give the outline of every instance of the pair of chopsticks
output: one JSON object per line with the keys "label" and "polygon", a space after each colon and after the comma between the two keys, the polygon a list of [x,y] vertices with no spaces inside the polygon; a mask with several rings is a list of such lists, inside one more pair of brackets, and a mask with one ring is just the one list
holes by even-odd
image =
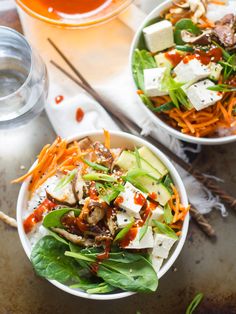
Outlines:
{"label": "pair of chopsticks", "polygon": [[[140,136],[142,130],[140,127],[122,113],[113,108],[110,103],[105,100],[88,82],[80,72],[75,67],[55,44],[51,39],[48,39],[49,42],[54,48],[73,72],[74,72],[77,78],[73,76],[54,61],[51,61],[52,64],[74,82],[83,89],[89,94],[99,103],[118,125],[122,130]],[[168,148],[158,141],[149,135],[150,136],[141,136],[148,141],[158,148],[176,163],[193,176],[206,187],[215,195],[218,195],[222,201],[232,208],[236,210],[236,199],[221,189],[221,187],[217,185],[215,181],[196,170],[188,163],[183,160]],[[210,237],[215,237],[215,231],[206,219],[200,214],[198,210],[191,205],[190,213],[192,217],[206,235]]]}

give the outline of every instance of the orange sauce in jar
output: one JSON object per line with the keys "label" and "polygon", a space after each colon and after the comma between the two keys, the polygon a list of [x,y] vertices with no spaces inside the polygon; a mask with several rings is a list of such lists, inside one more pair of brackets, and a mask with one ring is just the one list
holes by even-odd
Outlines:
{"label": "orange sauce in jar", "polygon": [[84,14],[97,10],[105,6],[111,2],[111,0],[71,0],[67,1],[63,0],[21,0],[24,4],[26,6],[31,10],[47,18],[57,20],[63,19],[73,15]]}

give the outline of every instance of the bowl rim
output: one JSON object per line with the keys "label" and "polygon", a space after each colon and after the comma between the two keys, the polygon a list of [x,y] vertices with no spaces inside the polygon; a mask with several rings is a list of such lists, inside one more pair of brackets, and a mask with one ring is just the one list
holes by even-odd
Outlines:
{"label": "bowl rim", "polygon": [[69,23],[63,22],[59,20],[54,20],[46,17],[36,12],[26,6],[22,0],[16,0],[16,4],[26,13],[32,17],[36,18],[41,21],[60,27],[69,28],[73,29],[74,28],[81,28],[88,27],[100,24],[110,20],[116,16],[128,7],[134,0],[124,0],[124,2],[121,2],[119,6],[108,14],[102,17],[95,19],[93,19],[90,21],[79,23]]}
{"label": "bowl rim", "polygon": [[152,121],[155,125],[161,127],[174,137],[184,141],[197,144],[208,145],[219,145],[226,144],[231,142],[236,141],[236,135],[231,135],[223,137],[215,138],[205,138],[207,137],[198,138],[190,135],[184,134],[168,125],[168,124],[164,122],[149,109],[146,107],[136,93],[137,87],[135,83],[132,68],[132,64],[133,54],[138,42],[143,29],[149,21],[150,21],[155,17],[159,16],[162,11],[169,8],[173,0],[165,0],[165,1],[156,6],[146,17],[139,26],[135,33],[130,47],[129,56],[129,75],[130,75],[134,91],[139,102],[148,114]]}
{"label": "bowl rim", "polygon": [[[180,176],[175,168],[171,162],[161,151],[145,140],[134,135],[127,133],[119,131],[110,131],[111,137],[115,136],[125,141],[133,142],[140,146],[144,145],[150,149],[165,164],[169,171],[178,189],[180,194],[181,200],[184,206],[188,206],[188,200],[186,191],[184,185]],[[28,240],[23,228],[22,220],[22,212],[24,209],[24,205],[28,197],[28,191],[27,189],[30,181],[29,177],[22,185],[19,192],[16,211],[18,230],[19,237],[24,250],[28,258],[30,259],[31,247]],[[89,299],[100,300],[110,300],[122,298],[130,296],[136,293],[135,292],[125,291],[125,292],[106,294],[89,294],[83,291],[70,288],[69,287],[54,280],[47,280],[60,289],[73,295]],[[160,279],[170,268],[176,260],[181,251],[186,239],[189,223],[189,212],[185,218],[182,230],[182,234],[172,254],[161,269],[158,274],[158,279]],[[92,137],[102,136],[103,131],[92,131],[88,132],[79,133],[71,137],[67,138],[67,142],[71,142],[75,140],[81,139],[87,136]],[[33,164],[30,169],[34,167],[37,161],[37,159]]]}

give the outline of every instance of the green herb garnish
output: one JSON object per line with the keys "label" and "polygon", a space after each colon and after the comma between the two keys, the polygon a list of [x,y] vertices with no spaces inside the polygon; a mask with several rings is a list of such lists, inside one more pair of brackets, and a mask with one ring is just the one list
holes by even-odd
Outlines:
{"label": "green herb garnish", "polygon": [[171,228],[167,225],[158,221],[154,220],[151,221],[156,225],[156,226],[158,229],[158,231],[174,239],[178,240],[178,237],[172,228]]}
{"label": "green herb garnish", "polygon": [[151,53],[146,50],[143,50],[135,49],[133,56],[132,65],[134,79],[138,88],[139,88],[142,90],[144,90],[144,75],[143,73],[144,69],[154,68],[156,67],[156,63]]}
{"label": "green herb garnish", "polygon": [[136,169],[129,170],[126,175],[122,177],[123,179],[124,180],[129,182],[135,186],[143,192],[146,193],[148,193],[148,190],[143,186],[142,185],[137,179],[141,176],[149,176],[149,172],[143,169],[138,168],[134,168]]}
{"label": "green herb garnish", "polygon": [[173,216],[171,208],[169,204],[167,203],[164,207],[164,219],[166,224],[171,224],[173,220]]}
{"label": "green herb garnish", "polygon": [[194,298],[190,304],[189,305],[185,313],[186,314],[192,314],[195,310],[199,304],[200,304],[203,299],[204,295],[202,293],[198,293]]}
{"label": "green herb garnish", "polygon": [[125,236],[132,227],[135,220],[132,216],[131,221],[131,222],[119,232],[116,236],[114,240],[114,242],[118,241],[124,238]]}
{"label": "green herb garnish", "polygon": [[147,232],[149,224],[150,219],[151,217],[151,215],[150,212],[144,224],[141,228],[140,232],[139,241],[141,241]]}
{"label": "green herb garnish", "polygon": [[236,87],[225,84],[219,84],[217,85],[208,87],[207,89],[212,91],[225,92],[234,92],[236,91]]}
{"label": "green herb garnish", "polygon": [[76,169],[74,169],[59,181],[54,190],[55,191],[60,190],[62,189],[70,183],[74,178],[78,170]]}
{"label": "green herb garnish", "polygon": [[91,174],[87,174],[83,175],[83,179],[86,181],[104,181],[111,182],[115,182],[118,180],[114,177],[106,174],[98,173],[89,173]]}
{"label": "green herb garnish", "polygon": [[119,194],[125,190],[124,186],[122,184],[118,183],[113,184],[109,183],[104,183],[104,184],[96,182],[96,188],[101,198],[108,204],[116,198]]}
{"label": "green herb garnish", "polygon": [[194,48],[190,46],[186,45],[176,45],[176,47],[175,48],[180,51],[189,52],[194,52]]}
{"label": "green herb garnish", "polygon": [[101,171],[107,172],[110,170],[106,167],[93,162],[89,161],[85,159],[82,159],[82,161],[92,168],[96,170]]}

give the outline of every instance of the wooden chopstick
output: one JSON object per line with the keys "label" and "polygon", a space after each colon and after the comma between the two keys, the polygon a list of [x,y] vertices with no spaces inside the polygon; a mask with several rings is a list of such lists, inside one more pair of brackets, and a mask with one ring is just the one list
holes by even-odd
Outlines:
{"label": "wooden chopstick", "polygon": [[[108,104],[91,86],[86,80],[80,73],[79,78],[83,77],[83,83],[74,78],[73,76],[56,63],[53,61],[50,62],[73,81],[86,91],[103,106],[106,111],[113,117],[115,117],[115,121],[118,118],[121,129],[127,131],[127,128],[132,134],[136,133],[140,136],[141,129],[130,120],[123,115],[119,114],[119,116],[114,112]],[[190,211],[194,220],[196,221],[201,229],[205,233],[210,237],[215,237],[215,231],[204,217],[191,205]],[[60,51],[60,55],[63,55],[63,58],[70,67],[71,62],[67,63],[67,59],[55,44],[53,42],[53,47],[58,51]],[[78,70],[74,71],[74,65],[72,69],[77,76]],[[51,39],[49,43],[52,43]],[[153,138],[150,139],[154,140]]]}
{"label": "wooden chopstick", "polygon": [[[167,147],[160,142],[149,135],[150,136],[142,136],[145,138],[158,148],[170,158],[209,189],[212,193],[219,196],[223,202],[231,208],[236,209],[236,199],[230,195],[225,191],[212,179],[206,176],[197,170],[193,169],[191,165],[178,156],[172,151]],[[125,116],[120,112],[116,109],[115,111],[111,104],[104,100],[93,88],[86,86],[82,83],[76,79],[69,73],[56,63],[52,60],[51,63],[82,88],[87,91],[90,95],[100,103],[107,112],[121,122],[121,124],[125,124],[126,128],[128,127],[129,130],[133,129],[140,136],[142,129],[131,120]],[[64,55],[64,60],[68,60],[67,59]]]}

